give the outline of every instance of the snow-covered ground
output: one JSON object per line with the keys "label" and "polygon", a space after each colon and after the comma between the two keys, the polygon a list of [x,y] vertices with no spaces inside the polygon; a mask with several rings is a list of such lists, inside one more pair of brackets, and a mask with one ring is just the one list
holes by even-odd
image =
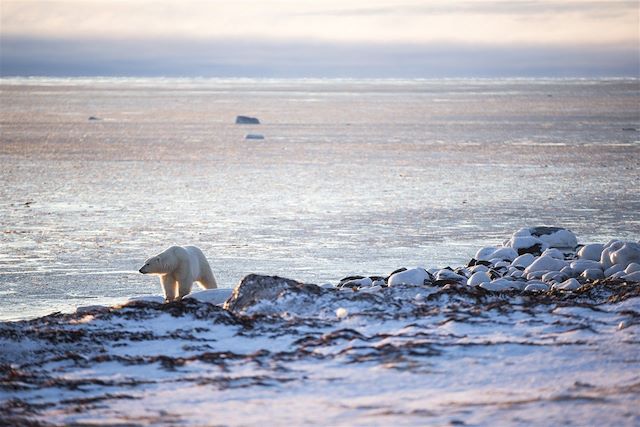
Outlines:
{"label": "snow-covered ground", "polygon": [[[336,285],[318,286],[271,276],[248,275],[231,294],[226,289],[198,292],[180,302],[162,304],[161,298],[141,298],[116,307],[83,307],[73,314],[56,314],[36,319],[0,324],[0,413],[5,423],[101,424],[232,425],[262,426],[267,425],[587,425],[634,426],[640,424],[640,283],[617,276],[593,281],[572,270],[579,288],[524,291],[522,286],[494,291],[454,278],[473,275],[472,267],[426,273],[419,284],[383,278],[353,278]],[[577,252],[586,257],[597,251],[611,259],[605,245]],[[504,260],[494,258],[488,265],[493,275]],[[571,251],[562,262],[572,266],[578,256]],[[547,248],[547,255],[533,254],[531,264],[555,253]],[[519,282],[505,271],[497,280]],[[508,246],[494,248],[509,257]],[[611,241],[608,247],[623,247]]]}

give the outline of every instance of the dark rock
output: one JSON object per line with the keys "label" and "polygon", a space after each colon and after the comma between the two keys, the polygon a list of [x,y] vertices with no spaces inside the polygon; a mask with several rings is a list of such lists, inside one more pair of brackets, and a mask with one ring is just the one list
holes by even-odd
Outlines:
{"label": "dark rock", "polygon": [[240,115],[236,117],[236,119],[235,123],[238,124],[260,124],[260,122],[258,118]]}
{"label": "dark rock", "polygon": [[527,248],[520,248],[517,251],[519,256],[527,253],[537,256],[541,255],[542,251],[542,247],[541,244],[537,243],[532,246]]}
{"label": "dark rock", "polygon": [[234,312],[241,311],[256,305],[261,302],[271,301],[275,300],[284,293],[288,293],[293,295],[298,294],[309,296],[319,296],[330,291],[322,288],[314,284],[305,284],[297,281],[276,276],[267,276],[251,274],[244,277],[241,281],[235,288],[231,296],[224,304],[224,309]]}
{"label": "dark rock", "polygon": [[564,230],[565,229],[560,227],[542,226],[536,226],[538,227],[533,227],[529,229],[531,235],[535,237],[539,237],[543,235],[547,235],[555,233],[559,231]]}

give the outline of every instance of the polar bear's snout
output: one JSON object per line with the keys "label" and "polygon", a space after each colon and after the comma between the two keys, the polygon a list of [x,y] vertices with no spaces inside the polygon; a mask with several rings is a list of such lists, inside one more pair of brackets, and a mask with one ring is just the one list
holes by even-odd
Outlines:
{"label": "polar bear's snout", "polygon": [[146,268],[148,267],[148,264],[146,264],[140,268],[139,271],[139,272],[143,274],[147,274],[148,272]]}

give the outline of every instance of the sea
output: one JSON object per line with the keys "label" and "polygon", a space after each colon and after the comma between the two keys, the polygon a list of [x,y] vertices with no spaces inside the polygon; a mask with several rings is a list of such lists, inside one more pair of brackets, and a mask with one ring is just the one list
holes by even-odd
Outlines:
{"label": "sea", "polygon": [[[146,259],[172,245],[196,245],[203,250],[221,287],[233,288],[247,273],[285,276],[308,283],[334,283],[348,275],[387,274],[400,267],[438,267],[463,265],[482,246],[498,244],[522,227],[545,225],[565,227],[575,232],[581,243],[640,238],[640,81],[636,79],[460,79],[414,80],[140,78],[33,78],[0,78],[0,320],[20,320],[94,304],[114,304],[138,296],[161,294],[158,278],[137,273]],[[235,124],[238,114],[259,118],[260,125]],[[246,134],[264,135],[264,140],[247,140]]]}
{"label": "sea", "polygon": [[[570,229],[581,243],[606,243],[614,239],[638,242],[640,235],[640,79],[506,79],[422,80],[135,78],[1,78],[0,83],[0,425],[57,426],[106,425],[117,426],[504,426],[559,425],[640,426],[640,283],[622,279],[584,282],[575,290],[493,292],[446,280],[354,288],[334,286],[347,276],[385,276],[402,267],[440,268],[465,266],[481,247],[499,245],[522,227],[551,226]],[[172,245],[197,245],[204,252],[222,289],[195,293],[184,300],[164,304],[158,278],[137,272],[147,259]],[[239,115],[258,118],[260,124],[235,124]]]}

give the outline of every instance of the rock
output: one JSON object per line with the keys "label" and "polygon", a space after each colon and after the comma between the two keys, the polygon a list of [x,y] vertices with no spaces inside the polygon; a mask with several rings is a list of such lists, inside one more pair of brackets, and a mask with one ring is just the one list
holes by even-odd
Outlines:
{"label": "rock", "polygon": [[582,247],[577,253],[577,254],[580,259],[584,259],[596,261],[600,261],[600,260],[604,246],[603,244],[589,244]]}
{"label": "rock", "polygon": [[364,287],[368,287],[372,286],[373,282],[371,278],[367,277],[362,278],[349,280],[344,282],[340,284],[340,287],[361,288]]}
{"label": "rock", "polygon": [[517,279],[521,278],[524,276],[524,272],[520,270],[517,270],[509,274],[509,276],[514,278]]}
{"label": "rock", "polygon": [[512,235],[511,239],[505,242],[505,246],[509,246],[515,250],[521,255],[525,253],[531,253],[538,254],[549,248],[565,248],[573,250],[577,245],[577,239],[573,233],[567,229],[556,227],[550,227],[540,226],[542,227],[522,228]]}
{"label": "rock", "polygon": [[575,261],[571,262],[570,266],[576,274],[580,274],[588,269],[602,269],[601,264],[597,261],[590,260],[586,259],[580,259]]}
{"label": "rock", "polygon": [[253,307],[262,302],[275,301],[280,294],[287,292],[292,295],[299,294],[305,297],[317,297],[331,291],[312,284],[305,284],[297,281],[276,276],[264,276],[255,274],[251,274],[244,277],[238,285],[233,290],[231,295],[224,304],[224,309],[234,312],[240,312]]}
{"label": "rock", "polygon": [[540,255],[545,256],[549,256],[556,259],[564,260],[564,253],[556,248],[548,248]]}
{"label": "rock", "polygon": [[102,119],[98,117],[94,116],[91,116],[87,119],[90,121],[101,121]]}
{"label": "rock", "polygon": [[527,254],[540,255],[542,251],[546,249],[548,246],[538,239],[534,237],[530,236],[520,236],[516,237],[512,237],[507,243],[507,245],[517,251],[518,255]]}
{"label": "rock", "polygon": [[512,248],[508,247],[497,248],[493,247],[486,247],[479,250],[476,254],[475,258],[479,261],[489,261],[495,264],[495,262],[506,261],[512,262],[518,255],[517,251]]}
{"label": "rock", "polygon": [[253,133],[245,135],[245,140],[263,140],[266,138],[261,134],[256,134]]}
{"label": "rock", "polygon": [[568,291],[572,291],[578,289],[581,285],[576,278],[571,278],[559,284],[553,285],[552,289],[558,289]]}
{"label": "rock", "polygon": [[640,244],[633,242],[624,242],[622,246],[618,249],[611,252],[610,256],[610,260],[612,264],[620,264],[626,268],[629,264],[634,263],[640,263]]}
{"label": "rock", "polygon": [[430,281],[429,275],[425,269],[421,268],[415,268],[396,273],[391,275],[388,280],[388,286],[395,286],[403,284],[410,285],[421,286]]}
{"label": "rock", "polygon": [[600,262],[604,270],[609,268],[616,263],[611,260],[611,254],[621,248],[624,244],[624,242],[616,240],[611,240],[605,245],[603,250],[601,256]]}
{"label": "rock", "polygon": [[470,268],[470,272],[472,273],[481,272],[485,272],[489,271],[489,269],[488,267],[484,265],[479,264]]}
{"label": "rock", "polygon": [[472,275],[467,281],[467,285],[473,287],[479,286],[482,283],[490,283],[491,279],[487,273],[483,271],[479,271],[472,274]]}
{"label": "rock", "polygon": [[487,283],[488,282],[483,282],[478,286],[489,291],[498,292],[516,289],[520,288],[519,287],[517,281],[512,281],[505,279],[500,278]]}
{"label": "rock", "polygon": [[627,274],[623,271],[625,270],[622,270],[615,273],[608,277],[611,279],[620,279]]}
{"label": "rock", "polygon": [[540,256],[530,265],[525,269],[525,273],[529,273],[533,272],[542,271],[548,272],[549,271],[559,271],[567,265],[563,260],[559,260],[548,256]]}
{"label": "rock", "polygon": [[446,280],[450,281],[461,282],[461,283],[466,282],[467,278],[447,269],[443,269],[438,272],[437,272],[435,276],[436,280]]}
{"label": "rock", "polygon": [[626,281],[633,282],[640,282],[640,271],[636,271],[622,276],[621,277],[622,279]]}
{"label": "rock", "polygon": [[549,286],[547,284],[540,282],[535,281],[533,282],[529,282],[525,288],[524,290],[530,292],[546,292],[549,290]]}
{"label": "rock", "polygon": [[632,263],[631,263],[624,269],[625,273],[630,274],[635,272],[640,271],[640,264],[634,262]]}
{"label": "rock", "polygon": [[497,262],[493,262],[494,267],[497,268],[503,268],[501,267],[507,268],[510,266],[510,262],[508,261],[499,261]]}
{"label": "rock", "polygon": [[260,122],[258,118],[240,115],[236,117],[236,119],[235,123],[238,124],[260,124]]}
{"label": "rock", "polygon": [[601,269],[597,268],[588,268],[581,273],[580,276],[581,277],[585,279],[593,281],[596,280],[602,279],[605,277],[603,272]]}
{"label": "rock", "polygon": [[615,264],[604,271],[604,273],[605,277],[609,277],[618,272],[623,271],[624,271],[624,269],[621,265]]}
{"label": "rock", "polygon": [[552,281],[561,282],[565,281],[569,278],[566,274],[559,271],[554,271],[552,272],[548,272],[544,274],[543,274],[541,278],[543,282],[548,283]]}
{"label": "rock", "polygon": [[515,267],[521,267],[525,268],[529,266],[530,264],[534,262],[535,258],[534,254],[528,253],[524,253],[526,254],[521,255],[514,259],[511,265]]}

